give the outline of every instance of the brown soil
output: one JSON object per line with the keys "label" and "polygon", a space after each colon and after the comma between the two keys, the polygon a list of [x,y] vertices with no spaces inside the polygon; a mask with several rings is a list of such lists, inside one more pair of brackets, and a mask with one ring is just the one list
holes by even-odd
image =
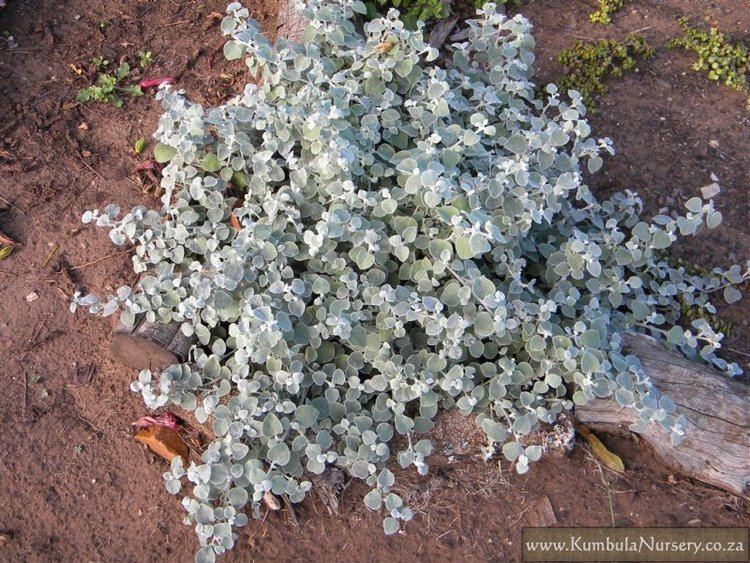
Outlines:
{"label": "brown soil", "polygon": [[[0,560],[190,561],[197,545],[192,529],[183,525],[180,501],[165,492],[161,475],[167,467],[135,441],[130,423],[145,413],[141,399],[127,390],[134,373],[108,360],[109,325],[84,313],[70,315],[67,304],[76,285],[100,291],[134,281],[127,254],[117,254],[103,231],[79,227],[82,211],[114,202],[126,207],[155,201],[137,183],[132,143],[154,131],[160,110],[151,96],[126,101],[125,109],[75,103],[75,93],[87,80],[70,65],[89,73],[90,59],[103,53],[112,61],[150,49],[155,61],[147,76],[173,75],[192,98],[214,104],[241,88],[242,64],[221,61],[221,38],[213,12],[223,12],[224,1],[152,0],[87,1],[13,0],[0,16],[0,31],[10,31],[19,43],[18,49],[0,51],[0,229],[24,246],[0,264],[0,355],[3,361],[0,412]],[[401,491],[417,510],[417,518],[398,537],[383,537],[379,515],[368,512],[361,503],[365,488],[354,482],[343,495],[341,515],[331,516],[315,497],[297,508],[298,527],[283,510],[242,531],[237,547],[225,560],[271,559],[410,560],[518,560],[521,528],[533,524],[534,506],[547,495],[560,525],[748,526],[748,504],[725,494],[675,479],[635,442],[619,440],[608,444],[625,459],[627,472],[620,476],[601,468],[585,446],[578,445],[568,458],[543,460],[521,477],[505,464],[479,462],[464,454],[422,479],[410,472],[399,473]],[[586,18],[593,2],[536,0],[524,10],[536,25],[541,80],[557,73],[552,57],[575,37],[618,37],[638,28],[658,47],[656,60],[613,85],[593,119],[596,133],[614,138],[619,154],[593,182],[601,195],[625,188],[639,189],[650,211],[682,203],[717,173],[724,187],[718,201],[726,222],[698,245],[688,242],[679,251],[705,267],[747,260],[750,247],[750,212],[748,184],[748,116],[743,95],[714,84],[689,70],[690,56],[664,48],[679,15],[710,16],[725,30],[748,36],[750,7],[742,0],[633,0],[610,27],[592,26]],[[747,355],[750,300],[723,312],[737,325],[728,346]],[[267,31],[275,33],[276,0],[256,0],[251,6]],[[455,424],[451,432],[437,433],[438,443],[455,439]]]}

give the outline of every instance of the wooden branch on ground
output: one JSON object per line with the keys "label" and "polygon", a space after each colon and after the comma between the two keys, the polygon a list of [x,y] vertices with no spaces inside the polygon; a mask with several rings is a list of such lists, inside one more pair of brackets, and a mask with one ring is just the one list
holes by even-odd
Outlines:
{"label": "wooden branch on ground", "polygon": [[[750,496],[750,387],[724,376],[705,365],[693,362],[669,350],[658,341],[645,335],[625,337],[626,351],[637,356],[658,390],[675,402],[678,411],[687,421],[685,435],[680,445],[672,446],[668,433],[653,423],[645,433],[639,435],[665,464],[682,475],[744,497]],[[601,431],[622,434],[637,418],[632,410],[621,406],[611,399],[599,399],[575,410],[576,421]]]}

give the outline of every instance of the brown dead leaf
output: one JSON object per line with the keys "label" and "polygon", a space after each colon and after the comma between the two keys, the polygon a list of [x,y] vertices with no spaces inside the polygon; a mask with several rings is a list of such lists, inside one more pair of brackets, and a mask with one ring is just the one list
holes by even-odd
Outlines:
{"label": "brown dead leaf", "polygon": [[20,245],[11,238],[4,235],[0,232],[0,261],[1,261],[9,257],[16,247]]}
{"label": "brown dead leaf", "polygon": [[138,431],[135,436],[136,440],[144,444],[155,453],[169,462],[178,456],[182,457],[183,462],[187,463],[189,452],[188,447],[177,432],[168,428],[158,425],[154,425]]}
{"label": "brown dead leaf", "polygon": [[377,45],[375,49],[380,53],[383,54],[387,53],[391,51],[395,45],[395,43],[388,41],[381,43]]}
{"label": "brown dead leaf", "polygon": [[73,63],[70,63],[69,66],[73,72],[80,76],[84,75],[84,70],[79,66]]}
{"label": "brown dead leaf", "polygon": [[229,220],[230,226],[238,231],[240,231],[242,227],[238,219],[235,215],[234,213],[230,213],[229,218]]}
{"label": "brown dead leaf", "polygon": [[619,473],[623,473],[625,469],[622,459],[618,456],[607,449],[605,445],[585,426],[579,425],[576,428],[578,431],[590,445],[593,452],[602,462],[608,468]]}
{"label": "brown dead leaf", "polygon": [[273,511],[277,511],[281,509],[281,505],[278,499],[274,494],[269,491],[266,491],[263,496],[263,501],[265,505],[268,509]]}

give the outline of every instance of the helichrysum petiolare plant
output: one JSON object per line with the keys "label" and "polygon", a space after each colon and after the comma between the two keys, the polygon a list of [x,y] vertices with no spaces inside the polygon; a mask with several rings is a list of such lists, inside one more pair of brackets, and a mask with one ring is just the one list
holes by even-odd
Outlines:
{"label": "helichrysum petiolare plant", "polygon": [[621,351],[622,333],[657,333],[692,358],[700,356],[731,374],[737,369],[714,355],[722,337],[700,319],[685,329],[679,325],[680,296],[695,307],[713,310],[708,297],[720,289],[732,301],[739,297],[733,284],[750,276],[736,267],[704,278],[671,267],[659,257],[677,238],[720,223],[712,203],[692,198],[683,217],[640,218],[641,202],[631,192],[599,203],[584,182],[582,168],[596,173],[611,144],[591,138],[580,95],[560,96],[552,85],[544,101],[536,98],[531,80],[534,42],[527,19],[501,16],[490,3],[470,25],[469,39],[457,45],[450,70],[430,65],[437,55],[418,31],[407,31],[395,12],[367,23],[362,37],[352,23],[353,13],[366,9],[361,2],[312,0],[304,11],[310,21],[302,43],[269,43],[239,3],[230,4],[221,28],[229,38],[224,51],[229,59],[245,59],[256,79],[226,105],[205,109],[166,87],[160,93],[165,109],[157,134],[156,157],[164,163],[162,208],[137,207],[120,218],[117,206],[86,213],[83,220],[108,228],[115,245],[135,243],[134,270],[142,275],[139,283],[101,301],[95,295],[77,296],[74,302],[102,315],[120,313],[126,325],[143,313],[149,321],[180,322],[184,333],[198,337],[190,362],[155,373],[143,370],[132,386],[152,409],[176,404],[213,425],[215,439],[202,454],[202,463],[184,467],[178,457],[164,479],[173,495],[190,483],[183,504],[202,544],[197,561],[209,561],[234,545],[237,527],[247,524],[246,509],[257,518],[265,490],[299,503],[312,486],[309,477],[334,464],[370,485],[366,507],[385,510],[384,531],[392,534],[413,514],[393,491],[394,475],[388,468],[394,436],[405,436],[395,456],[400,464],[426,474],[431,445],[423,436],[441,410],[455,408],[475,418],[488,437],[488,457],[498,448],[522,472],[543,453],[539,446],[522,446],[523,437],[576,404],[611,395],[640,414],[635,430],[656,422],[677,438],[683,432],[670,399],[658,396],[637,360]]}

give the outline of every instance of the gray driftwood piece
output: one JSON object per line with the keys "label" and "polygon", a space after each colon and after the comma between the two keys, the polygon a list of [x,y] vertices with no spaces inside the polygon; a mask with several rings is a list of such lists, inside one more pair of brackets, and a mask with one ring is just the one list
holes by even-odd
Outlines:
{"label": "gray driftwood piece", "polygon": [[110,341],[110,352],[113,359],[125,365],[139,369],[158,369],[177,363],[181,363],[187,360],[189,350],[194,342],[194,338],[185,336],[180,329],[180,324],[175,322],[166,324],[156,322],[152,323],[139,319],[133,328],[129,328],[122,326],[115,330]]}
{"label": "gray driftwood piece", "polygon": [[[679,413],[687,419],[685,436],[679,446],[672,446],[669,436],[661,427],[651,424],[646,433],[639,435],[665,464],[684,476],[719,488],[739,496],[748,497],[750,493],[750,395],[748,386],[724,376],[705,365],[696,363],[670,351],[655,339],[642,335],[626,337],[625,342],[627,350],[638,357],[658,390],[673,400]],[[575,418],[581,423],[604,432],[622,433],[635,421],[633,411],[622,407],[610,399],[599,399],[575,410]]]}

